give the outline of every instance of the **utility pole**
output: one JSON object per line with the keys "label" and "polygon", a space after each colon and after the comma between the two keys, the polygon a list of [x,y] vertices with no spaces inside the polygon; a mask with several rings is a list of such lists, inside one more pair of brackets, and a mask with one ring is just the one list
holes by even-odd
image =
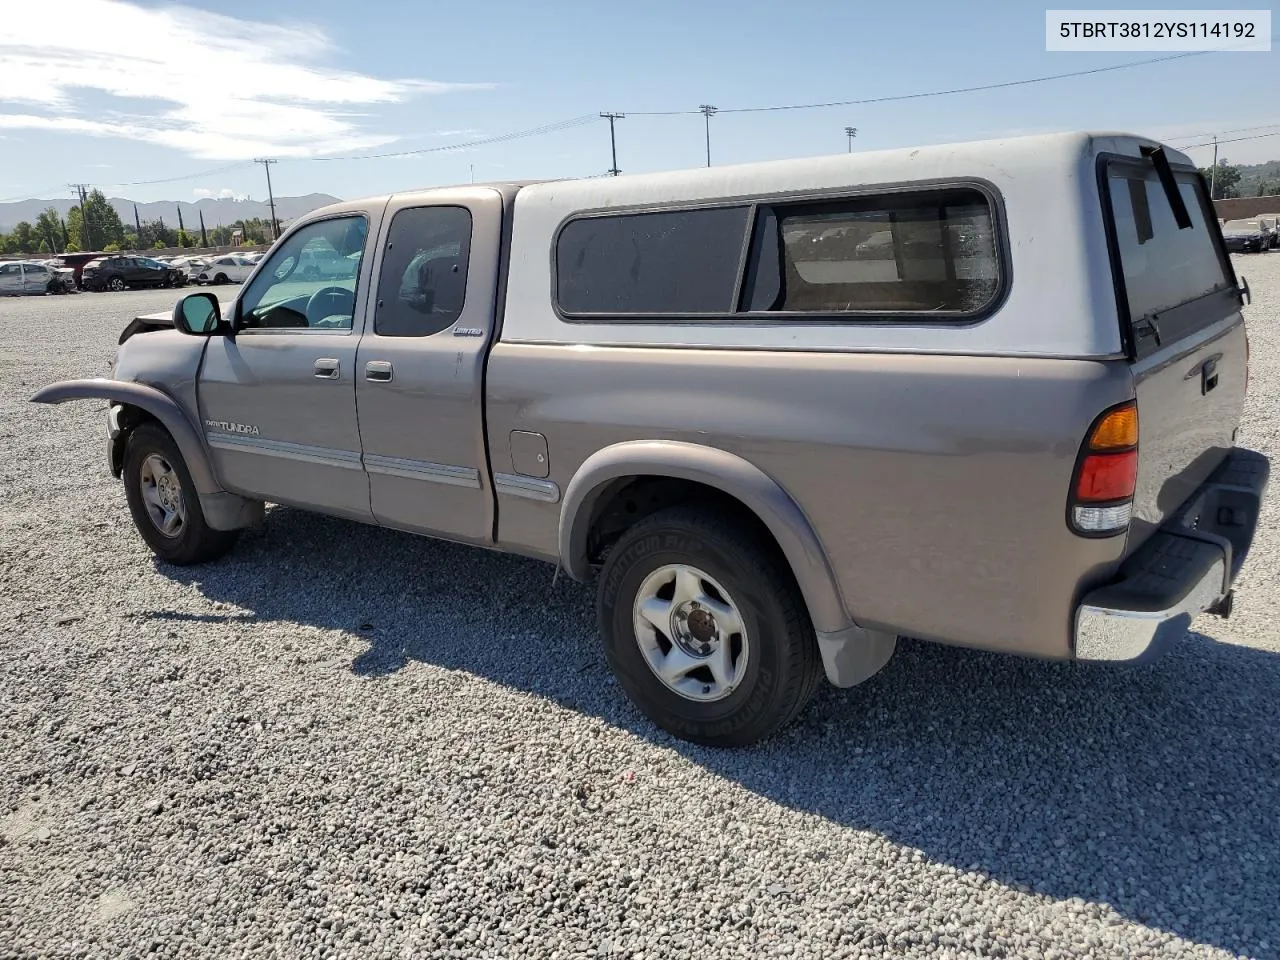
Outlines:
{"label": "utility pole", "polygon": [[70,188],[76,191],[79,198],[82,218],[82,228],[80,241],[89,251],[93,251],[93,234],[87,207],[87,184],[71,184]]}
{"label": "utility pole", "polygon": [[710,142],[709,125],[710,117],[716,113],[718,108],[712,105],[704,104],[699,106],[699,111],[704,115],[704,119],[706,131],[706,166],[711,167],[710,150]]}
{"label": "utility pole", "polygon": [[1218,162],[1218,139],[1215,134],[1213,141],[1214,146],[1213,161],[1211,169],[1211,200],[1217,199],[1216,194],[1216,177]]}
{"label": "utility pole", "polygon": [[271,214],[273,237],[273,241],[279,238],[279,226],[275,211],[274,200],[269,168],[271,164],[279,162],[274,159],[267,159],[263,158],[253,161],[263,164],[266,174],[268,189]]}
{"label": "utility pole", "polygon": [[845,133],[848,139],[848,152],[852,153],[852,146],[854,138],[857,136],[857,127],[847,126],[845,128]]}
{"label": "utility pole", "polygon": [[599,115],[609,121],[610,131],[611,148],[612,166],[608,172],[613,176],[618,176],[620,172],[618,168],[616,152],[615,123],[616,120],[625,118],[625,113],[616,113],[606,112]]}

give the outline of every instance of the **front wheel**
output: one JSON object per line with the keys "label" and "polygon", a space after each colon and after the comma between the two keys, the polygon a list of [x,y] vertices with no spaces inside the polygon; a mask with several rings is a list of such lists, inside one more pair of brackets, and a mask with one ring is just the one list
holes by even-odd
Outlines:
{"label": "front wheel", "polygon": [[128,504],[136,527],[143,538],[158,557],[175,565],[190,565],[213,559],[228,551],[238,537],[238,531],[220,531],[207,526],[190,473],[172,437],[158,425],[147,423],[139,426],[129,435],[123,473]]}
{"label": "front wheel", "polygon": [[725,512],[690,505],[669,508],[644,519],[626,532],[610,552],[600,578],[597,606],[607,661],[627,695],[654,723],[681,739],[716,746],[742,746],[767,737],[792,721],[809,702],[823,674],[812,625],[794,578],[775,545],[751,523]]}
{"label": "front wheel", "polygon": [[228,277],[224,274],[220,273],[214,278],[214,283],[220,285],[228,283]]}
{"label": "front wheel", "polygon": [[114,292],[119,292],[126,289],[126,285],[122,278],[118,277],[113,277],[108,280],[106,285],[108,289]]}

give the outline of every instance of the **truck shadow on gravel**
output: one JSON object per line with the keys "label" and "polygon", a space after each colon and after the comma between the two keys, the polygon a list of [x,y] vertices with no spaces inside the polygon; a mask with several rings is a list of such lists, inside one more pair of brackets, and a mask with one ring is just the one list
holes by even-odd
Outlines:
{"label": "truck shadow on gravel", "polygon": [[1280,958],[1280,710],[1280,656],[1191,634],[1179,650],[1146,667],[1050,663],[904,641],[888,667],[853,691],[825,688],[799,722],[771,742],[749,750],[721,751],[685,744],[659,731],[630,706],[609,675],[596,639],[592,589],[561,577],[553,589],[550,565],[278,508],[222,562],[185,570],[159,565],[162,575],[197,585],[206,596],[251,611],[248,620],[295,622],[348,631],[369,645],[350,665],[355,674],[375,680],[414,660],[469,672],[600,718],[737,782],[765,798],[918,849],[928,858],[1049,898],[1107,904],[1128,919],[1237,954]]}

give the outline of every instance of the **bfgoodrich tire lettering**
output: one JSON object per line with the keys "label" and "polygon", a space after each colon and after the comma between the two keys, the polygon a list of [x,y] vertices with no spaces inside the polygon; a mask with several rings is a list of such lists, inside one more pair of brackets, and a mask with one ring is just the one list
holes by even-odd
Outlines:
{"label": "bfgoodrich tire lettering", "polygon": [[[717,746],[741,746],[766,738],[793,720],[809,702],[821,678],[821,663],[812,626],[794,578],[774,545],[746,521],[717,509],[690,505],[670,508],[648,517],[627,531],[609,553],[599,580],[597,606],[606,657],[621,686],[635,705],[660,727],[685,740]],[[691,699],[660,678],[639,628],[638,600],[643,601],[643,587],[666,569],[701,572],[712,609],[737,611],[748,651],[742,676],[725,696],[707,700]],[[681,629],[680,613],[672,613],[671,629],[658,641],[669,654]],[[678,611],[673,585],[664,600]],[[718,599],[713,584],[729,595]],[[706,647],[690,651],[695,659]]]}
{"label": "bfgoodrich tire lettering", "polygon": [[[157,557],[175,565],[189,565],[208,561],[225,553],[237,539],[239,531],[221,531],[210,528],[205,521],[194,484],[175,442],[164,428],[146,422],[137,427],[128,438],[125,454],[123,476],[127,500],[136,528]],[[157,469],[162,473],[168,470],[176,478],[182,503],[182,522],[174,527],[171,535],[166,535],[149,510],[144,487],[152,485]]]}

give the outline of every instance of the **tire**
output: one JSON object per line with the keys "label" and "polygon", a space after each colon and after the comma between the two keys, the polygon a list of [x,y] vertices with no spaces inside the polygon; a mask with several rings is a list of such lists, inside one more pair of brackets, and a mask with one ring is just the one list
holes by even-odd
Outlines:
{"label": "tire", "polygon": [[[823,675],[816,639],[805,604],[789,568],[774,544],[746,522],[724,511],[695,505],[683,505],[658,511],[630,528],[610,550],[598,583],[597,610],[607,661],[628,697],[652,722],[680,739],[717,747],[745,746],[770,736],[796,718],[812,698]],[[706,663],[683,672],[672,684],[660,679],[651,661],[672,662],[679,664]],[[655,629],[638,612],[638,603],[646,595],[668,630]],[[722,666],[717,678],[709,665],[724,649],[727,641],[733,682],[720,682],[731,673]],[[682,573],[669,580],[671,569],[690,574],[698,587],[675,595]],[[735,623],[740,623],[742,631],[721,629],[721,623]]]}
{"label": "tire", "polygon": [[[135,525],[145,542],[160,559],[178,566],[197,564],[217,558],[229,550],[238,537],[239,530],[221,531],[210,528],[205,521],[191,476],[175,442],[164,428],[152,423],[144,423],[132,431],[127,441],[123,472],[126,496]],[[143,491],[144,485],[153,488],[169,505],[175,501],[171,494],[176,491],[182,520],[168,533],[164,532],[154,515],[162,511],[150,505]],[[168,476],[157,484],[157,463],[168,467]]]}
{"label": "tire", "polygon": [[118,277],[113,277],[106,281],[105,287],[112,292],[120,292],[126,290],[126,285],[122,278]]}
{"label": "tire", "polygon": [[219,273],[214,279],[214,284],[222,285],[228,283],[228,278],[225,274]]}

